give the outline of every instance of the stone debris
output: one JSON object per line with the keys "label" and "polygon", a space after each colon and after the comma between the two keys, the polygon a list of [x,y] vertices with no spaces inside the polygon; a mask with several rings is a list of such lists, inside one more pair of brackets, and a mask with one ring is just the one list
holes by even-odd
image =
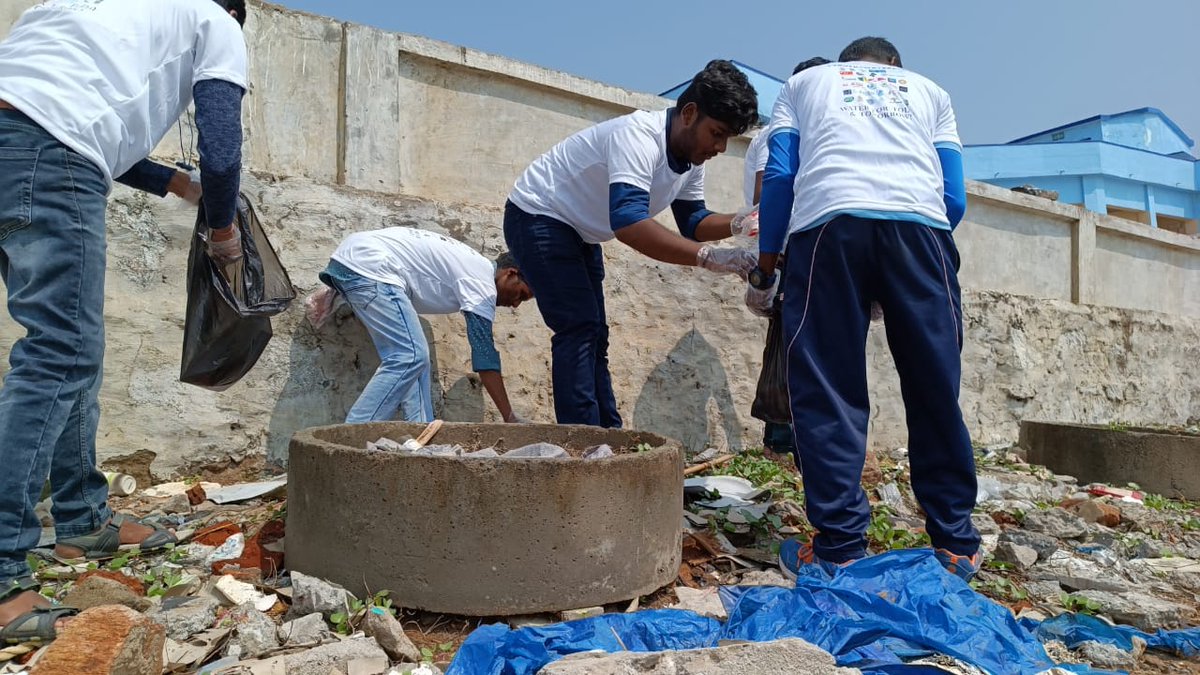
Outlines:
{"label": "stone debris", "polygon": [[217,600],[206,596],[165,598],[160,607],[149,612],[147,616],[152,620],[165,628],[167,637],[182,641],[211,627],[215,621],[220,604]]}
{"label": "stone debris", "polygon": [[406,635],[400,623],[387,609],[380,607],[372,607],[366,614],[363,629],[368,636],[373,637],[378,644],[389,657],[396,661],[415,663],[421,661],[421,652]]}
{"label": "stone debris", "polygon": [[1172,629],[1181,627],[1185,617],[1192,612],[1191,608],[1178,603],[1139,592],[1116,593],[1094,590],[1086,590],[1077,594],[1096,603],[1100,606],[1099,612],[1109,617],[1118,623],[1128,624],[1146,632],[1154,632],[1160,628]]}
{"label": "stone debris", "polygon": [[993,556],[996,560],[1014,565],[1018,571],[1026,571],[1038,562],[1038,553],[1035,549],[1010,542],[999,542],[994,551]]}
{"label": "stone debris", "polygon": [[342,612],[348,609],[353,598],[351,594],[342,587],[293,570],[291,574],[292,590],[292,605],[288,614],[288,618],[298,618],[314,613],[320,613],[327,619],[336,612]]}
{"label": "stone debris", "polygon": [[127,585],[113,579],[101,576],[91,576],[77,582],[67,593],[63,600],[63,604],[82,610],[109,605],[121,605],[140,612],[148,610],[152,605],[150,599],[136,593]]}
{"label": "stone debris", "polygon": [[1117,668],[1128,669],[1135,668],[1138,664],[1141,655],[1145,650],[1145,642],[1138,638],[1134,638],[1135,649],[1130,653],[1110,644],[1092,641],[1085,642],[1079,645],[1076,650],[1082,658],[1094,666],[1101,668],[1113,669]]}
{"label": "stone debris", "polygon": [[700,615],[723,621],[728,617],[726,610],[720,599],[717,588],[695,589],[684,587],[674,589],[679,602],[675,605],[676,609],[692,611]]}
{"label": "stone debris", "polygon": [[287,647],[320,645],[330,634],[329,628],[321,613],[313,613],[295,620],[283,623],[278,629],[278,638]]}
{"label": "stone debris", "polygon": [[163,671],[165,637],[163,628],[135,610],[121,606],[105,606],[88,609],[69,622],[57,639],[46,648],[31,671],[33,675],[63,675],[71,673],[105,673],[113,675],[160,675]]}
{"label": "stone debris", "polygon": [[274,621],[265,614],[257,610],[253,603],[246,603],[230,611],[221,621],[222,626],[232,627],[234,634],[224,650],[224,656],[235,656],[241,659],[256,658],[279,647],[278,628]]}
{"label": "stone debris", "polygon": [[791,675],[798,673],[809,675],[853,675],[861,673],[858,669],[836,667],[833,656],[818,647],[799,639],[791,638],[772,642],[732,644],[711,649],[648,653],[619,652],[612,654],[585,653],[571,655],[547,665],[540,671],[540,675]]}
{"label": "stone debris", "polygon": [[1059,539],[1076,539],[1083,538],[1087,533],[1086,523],[1080,518],[1059,507],[1045,510],[1037,510],[1027,514],[1024,526],[1027,530],[1044,534]]}
{"label": "stone debris", "polygon": [[566,450],[559,446],[547,443],[536,443],[511,450],[500,455],[506,458],[545,458],[549,459],[558,458],[570,458],[571,456]]}
{"label": "stone debris", "polygon": [[1052,537],[1040,533],[1014,529],[1009,529],[1000,534],[999,543],[1008,543],[1033,549],[1037,554],[1039,560],[1048,560],[1058,549],[1058,541]]}

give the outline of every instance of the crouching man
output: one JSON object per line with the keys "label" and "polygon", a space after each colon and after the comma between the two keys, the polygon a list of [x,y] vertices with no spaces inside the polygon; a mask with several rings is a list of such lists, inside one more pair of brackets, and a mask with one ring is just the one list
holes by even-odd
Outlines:
{"label": "crouching man", "polygon": [[346,417],[346,424],[395,419],[398,410],[405,421],[427,423],[434,419],[429,348],[419,322],[419,315],[463,312],[475,371],[506,422],[528,422],[512,410],[500,370],[500,357],[494,345],[492,327],[497,306],[516,307],[534,296],[511,255],[504,252],[494,263],[464,244],[433,232],[406,227],[395,227],[349,235],[334,252],[321,280],[342,295],[367,329],[379,353],[381,364]]}

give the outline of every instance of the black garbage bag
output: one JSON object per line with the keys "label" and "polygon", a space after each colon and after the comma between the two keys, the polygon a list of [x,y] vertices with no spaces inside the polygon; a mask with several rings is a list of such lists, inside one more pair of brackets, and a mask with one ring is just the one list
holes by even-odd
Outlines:
{"label": "black garbage bag", "polygon": [[180,378],[182,382],[221,392],[238,381],[255,365],[272,336],[270,317],[285,310],[296,295],[287,273],[271,245],[250,201],[242,193],[239,197],[237,220],[243,251],[243,259],[220,270],[206,252],[207,221],[202,204],[198,213],[188,261],[187,305]]}
{"label": "black garbage bag", "polygon": [[[791,415],[786,366],[787,352],[782,317],[782,291],[776,295],[769,320],[768,329],[763,355],[763,362],[751,411],[753,417],[762,421],[780,424],[791,424]],[[781,289],[785,263],[781,257],[778,268]]]}

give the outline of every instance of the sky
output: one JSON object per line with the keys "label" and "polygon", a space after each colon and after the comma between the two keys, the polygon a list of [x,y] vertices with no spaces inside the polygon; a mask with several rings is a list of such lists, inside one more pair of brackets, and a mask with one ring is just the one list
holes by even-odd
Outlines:
{"label": "sky", "polygon": [[276,0],[289,7],[389,30],[417,34],[643,92],[660,93],[689,78],[713,57],[737,60],[783,79],[797,62],[819,54],[833,60],[847,43],[866,34],[887,37],[898,47],[905,66],[932,78],[952,95],[964,144],[1000,143],[1080,119],[1142,107],[1158,107],[1195,140],[1200,134],[1200,79],[1196,45],[1200,43],[1200,0],[1000,0],[858,0],[854,2],[795,0],[666,2],[662,0],[507,0],[451,0],[386,2],[382,0]]}

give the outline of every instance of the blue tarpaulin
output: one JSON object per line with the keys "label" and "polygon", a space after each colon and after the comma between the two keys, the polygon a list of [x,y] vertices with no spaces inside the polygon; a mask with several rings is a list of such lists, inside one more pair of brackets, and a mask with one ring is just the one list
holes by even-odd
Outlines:
{"label": "blue tarpaulin", "polygon": [[1200,657],[1200,628],[1191,628],[1176,630],[1159,630],[1154,633],[1147,633],[1125,625],[1111,625],[1095,617],[1084,614],[1063,614],[1040,623],[1022,619],[1022,625],[1037,635],[1043,642],[1058,641],[1073,649],[1085,642],[1092,641],[1113,645],[1125,651],[1133,651],[1133,636],[1145,640],[1148,649],[1164,651],[1183,657]]}
{"label": "blue tarpaulin", "polygon": [[[467,637],[446,675],[534,675],[545,665],[571,653],[598,650],[606,652],[697,649],[715,646],[721,640],[769,641],[789,637],[801,638],[832,653],[839,665],[855,667],[870,675],[913,675],[930,670],[908,665],[904,662],[935,653],[947,654],[992,674],[1034,675],[1055,666],[1032,629],[1018,623],[1006,608],[977,593],[958,577],[946,573],[928,549],[890,552],[856,562],[828,576],[818,566],[808,566],[794,588],[764,587],[726,587],[720,591],[729,616],[725,624],[683,610],[655,610],[629,614],[611,614],[567,623],[513,630],[502,624],[483,626]],[[1085,667],[1070,666],[1074,672],[1093,673]]]}

